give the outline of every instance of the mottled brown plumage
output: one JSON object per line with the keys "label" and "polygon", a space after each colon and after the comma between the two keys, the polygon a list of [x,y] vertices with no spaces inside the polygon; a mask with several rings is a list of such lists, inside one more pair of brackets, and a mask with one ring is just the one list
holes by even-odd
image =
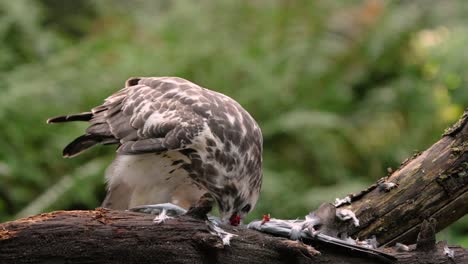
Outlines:
{"label": "mottled brown plumage", "polygon": [[171,202],[187,207],[194,203],[203,193],[208,192],[214,197],[224,218],[228,218],[234,215],[244,215],[253,209],[258,198],[262,180],[262,137],[260,129],[252,117],[234,100],[222,94],[201,87],[184,79],[173,77],[150,77],[146,78],[131,78],[126,83],[126,87],[107,98],[103,104],[94,108],[89,112],[52,118],[47,123],[55,123],[73,121],[86,121],[91,122],[85,134],[77,138],[64,149],[63,156],[72,157],[95,145],[104,144],[118,144],[117,157],[106,173],[109,191],[103,206],[121,209],[144,204]]}

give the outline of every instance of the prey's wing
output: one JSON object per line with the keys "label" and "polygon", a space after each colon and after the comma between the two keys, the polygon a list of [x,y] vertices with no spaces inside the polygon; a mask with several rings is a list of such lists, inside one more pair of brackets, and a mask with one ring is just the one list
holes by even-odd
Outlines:
{"label": "prey's wing", "polygon": [[134,78],[127,81],[127,87],[107,98],[103,105],[93,108],[92,113],[91,125],[86,131],[86,135],[109,137],[116,139],[120,145],[117,152],[121,154],[137,154],[159,152],[184,148],[191,144],[192,140],[202,130],[203,118],[192,110],[192,106],[197,93],[203,93],[203,88],[181,78],[167,77],[160,78]]}

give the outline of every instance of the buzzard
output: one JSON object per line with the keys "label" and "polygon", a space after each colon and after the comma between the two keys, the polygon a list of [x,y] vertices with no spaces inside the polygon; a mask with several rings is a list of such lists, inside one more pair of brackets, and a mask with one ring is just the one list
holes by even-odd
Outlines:
{"label": "buzzard", "polygon": [[72,121],[87,121],[91,124],[84,133],[65,147],[63,151],[63,157],[73,157],[96,145],[117,145],[116,158],[106,171],[108,191],[102,207],[116,209],[125,209],[148,204],[171,203],[187,209],[208,193],[217,202],[222,221],[241,219],[254,208],[258,198],[262,181],[262,132],[252,116],[235,101],[226,95],[201,87],[185,79],[174,77],[139,77],[128,79],[124,88],[106,99],[104,103],[88,112],[60,116],[48,119],[47,123],[58,123]]}

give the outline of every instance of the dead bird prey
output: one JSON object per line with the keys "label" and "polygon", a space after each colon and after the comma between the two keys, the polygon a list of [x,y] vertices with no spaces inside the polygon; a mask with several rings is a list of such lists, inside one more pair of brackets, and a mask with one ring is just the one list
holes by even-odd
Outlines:
{"label": "dead bird prey", "polygon": [[234,225],[254,208],[258,198],[262,180],[262,136],[260,128],[250,114],[235,101],[227,96],[201,87],[185,79],[174,77],[140,77],[127,80],[125,88],[107,98],[103,104],[94,108],[89,112],[50,118],[47,123],[58,123],[72,121],[87,121],[91,124],[86,130],[85,134],[77,138],[63,149],[63,157],[72,157],[93,146],[113,144],[117,145],[117,156],[107,170],[108,192],[102,206],[114,209],[124,209],[150,204],[171,203],[187,209],[194,205],[205,193],[209,193],[217,203],[223,222],[230,220]]}

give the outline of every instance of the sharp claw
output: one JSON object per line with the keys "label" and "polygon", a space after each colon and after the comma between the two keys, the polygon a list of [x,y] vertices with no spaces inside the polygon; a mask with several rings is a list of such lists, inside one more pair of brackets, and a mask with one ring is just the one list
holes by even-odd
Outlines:
{"label": "sharp claw", "polygon": [[159,224],[163,223],[168,219],[172,219],[173,217],[167,215],[167,210],[165,209],[163,209],[160,214],[156,216],[153,220],[153,223]]}
{"label": "sharp claw", "polygon": [[224,246],[229,245],[230,245],[230,242],[233,237],[237,236],[237,235],[230,233],[224,230],[220,227],[219,227],[217,221],[207,220],[206,223],[207,224],[211,234],[218,236],[222,241]]}

